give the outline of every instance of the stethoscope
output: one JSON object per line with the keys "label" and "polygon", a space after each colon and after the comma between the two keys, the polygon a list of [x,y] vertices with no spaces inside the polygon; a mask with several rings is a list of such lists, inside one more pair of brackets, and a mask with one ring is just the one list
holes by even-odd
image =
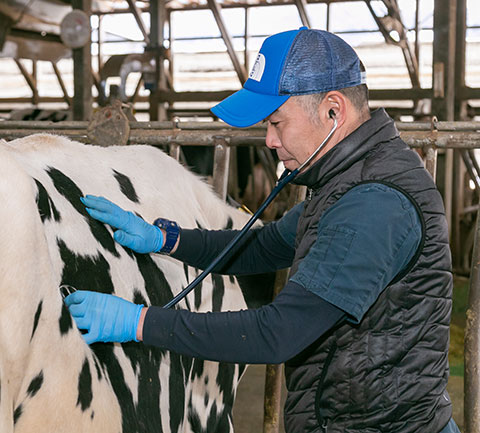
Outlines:
{"label": "stethoscope", "polygon": [[162,307],[169,308],[175,305],[188,295],[225,257],[235,246],[257,220],[266,208],[273,200],[283,188],[297,176],[303,168],[307,166],[318,154],[322,150],[337,128],[337,122],[334,111],[330,109],[329,116],[334,122],[333,127],[323,141],[306,161],[293,171],[286,169],[284,171],[278,180],[273,190],[263,203],[239,232],[227,245],[215,259],[191,283],[170,301]]}

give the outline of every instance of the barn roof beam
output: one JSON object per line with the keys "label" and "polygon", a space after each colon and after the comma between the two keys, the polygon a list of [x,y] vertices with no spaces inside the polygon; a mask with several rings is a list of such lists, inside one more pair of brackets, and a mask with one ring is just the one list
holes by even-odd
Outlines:
{"label": "barn roof beam", "polygon": [[33,66],[33,71],[31,75],[19,59],[14,59],[15,62],[26,81],[32,92],[33,105],[38,103],[38,95],[37,82],[35,74],[35,66]]}
{"label": "barn roof beam", "polygon": [[64,96],[64,99],[66,103],[70,106],[71,106],[71,100],[68,94],[68,92],[60,72],[55,62],[51,62],[52,67],[54,72],[56,76],[60,87]]}
{"label": "barn roof beam", "polygon": [[127,2],[132,13],[136,21],[139,28],[143,35],[145,41],[148,46],[150,43],[150,37],[144,22],[142,18],[140,9],[137,7],[136,2],[135,0],[127,0]]}
{"label": "barn roof beam", "polygon": [[311,27],[311,24],[307,10],[307,0],[295,0],[295,4],[299,13],[302,23],[304,26]]}
{"label": "barn roof beam", "polygon": [[247,73],[244,65],[241,64],[236,54],[230,34],[228,31],[221,14],[221,8],[216,0],[207,0],[209,6],[213,14],[218,26],[227,49],[228,55],[229,55],[241,84],[243,84],[247,79]]}
{"label": "barn roof beam", "polygon": [[382,0],[387,9],[387,15],[383,16],[378,16],[371,4],[371,0],[364,0],[386,42],[386,43],[396,45],[401,48],[406,64],[412,86],[412,87],[416,88],[420,87],[418,60],[414,51],[408,41],[404,25],[402,21],[398,5],[397,0]]}

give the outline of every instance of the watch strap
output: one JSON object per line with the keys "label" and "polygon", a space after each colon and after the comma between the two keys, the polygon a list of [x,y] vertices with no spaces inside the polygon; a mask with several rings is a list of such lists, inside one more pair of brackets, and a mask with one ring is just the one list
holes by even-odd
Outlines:
{"label": "watch strap", "polygon": [[170,254],[176,243],[179,235],[180,229],[176,222],[167,219],[161,218],[157,218],[153,224],[161,229],[162,229],[166,232],[165,241],[163,247],[157,253],[166,254]]}

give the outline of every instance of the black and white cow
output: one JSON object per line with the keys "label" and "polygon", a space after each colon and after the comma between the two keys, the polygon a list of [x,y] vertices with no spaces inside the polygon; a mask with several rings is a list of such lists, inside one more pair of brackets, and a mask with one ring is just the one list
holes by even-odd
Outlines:
{"label": "black and white cow", "polygon": [[[146,146],[104,148],[85,145],[52,135],[35,135],[9,142],[0,142],[0,433],[34,433],[85,432],[92,433],[229,432],[233,430],[231,412],[238,381],[245,366],[201,361],[136,343],[86,345],[62,301],[59,286],[66,283],[77,288],[112,293],[138,303],[163,305],[190,282],[199,272],[168,257],[159,255],[139,255],[114,243],[110,228],[88,217],[79,198],[86,193],[105,196],[122,207],[134,211],[150,222],[159,215],[174,220],[184,227],[224,228],[241,226],[248,216],[222,203],[202,181],[158,149]],[[250,296],[257,289],[250,284],[250,291],[242,291],[236,278],[212,275],[182,303],[180,307],[200,311],[236,310],[247,307],[246,295]]]}

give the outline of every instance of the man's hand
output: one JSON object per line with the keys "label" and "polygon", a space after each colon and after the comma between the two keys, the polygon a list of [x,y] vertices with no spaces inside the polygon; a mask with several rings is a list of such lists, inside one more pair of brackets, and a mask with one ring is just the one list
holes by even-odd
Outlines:
{"label": "man's hand", "polygon": [[139,253],[145,253],[158,252],[162,247],[164,243],[164,239],[163,234],[160,228],[146,222],[141,218],[129,211],[126,211],[103,197],[99,197],[90,195],[80,198],[90,216],[117,229],[114,233],[114,238],[118,243]]}
{"label": "man's hand", "polygon": [[137,305],[116,296],[95,292],[79,290],[66,297],[64,301],[74,319],[79,329],[84,329],[88,331],[83,336],[87,344],[98,342],[120,342],[137,341],[137,329],[143,305]]}

